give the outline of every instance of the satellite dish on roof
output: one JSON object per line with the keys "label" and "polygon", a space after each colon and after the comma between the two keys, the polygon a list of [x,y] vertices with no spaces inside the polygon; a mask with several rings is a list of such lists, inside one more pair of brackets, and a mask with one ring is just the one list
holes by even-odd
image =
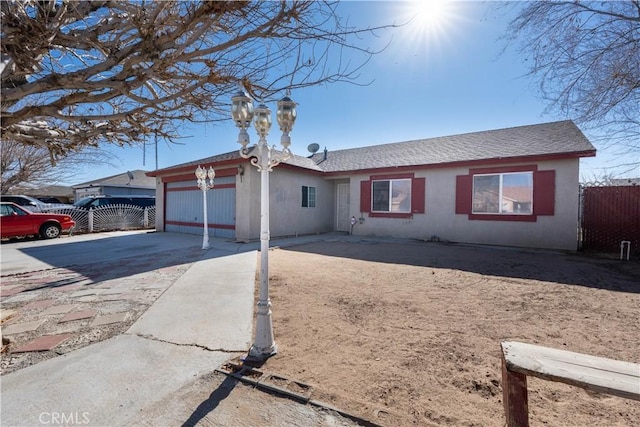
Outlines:
{"label": "satellite dish on roof", "polygon": [[312,143],[307,147],[309,152],[313,154],[314,154],[318,151],[320,147],[319,144],[315,143]]}

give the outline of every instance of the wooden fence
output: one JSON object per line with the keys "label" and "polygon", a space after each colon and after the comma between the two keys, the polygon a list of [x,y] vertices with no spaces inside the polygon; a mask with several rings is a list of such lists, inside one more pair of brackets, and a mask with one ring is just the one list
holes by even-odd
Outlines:
{"label": "wooden fence", "polygon": [[582,219],[581,223],[582,233],[582,249],[613,253],[620,252],[621,241],[630,241],[631,254],[636,256],[640,255],[640,186],[607,186],[605,187],[584,187],[582,197]]}

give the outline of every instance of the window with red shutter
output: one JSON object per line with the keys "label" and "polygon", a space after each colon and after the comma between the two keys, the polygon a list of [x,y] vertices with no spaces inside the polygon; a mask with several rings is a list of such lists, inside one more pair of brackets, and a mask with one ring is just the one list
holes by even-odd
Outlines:
{"label": "window with red shutter", "polygon": [[416,213],[425,213],[425,178],[415,178],[412,180],[411,199],[411,212],[415,214]]}
{"label": "window with red shutter", "polygon": [[554,215],[555,211],[555,170],[548,170],[546,171],[538,171],[534,173],[534,185],[533,204],[534,214],[539,215]]}
{"label": "window with red shutter", "polygon": [[360,212],[371,212],[371,181],[361,181],[360,186]]}
{"label": "window with red shutter", "polygon": [[554,215],[555,201],[555,170],[537,171],[537,165],[525,166],[473,169],[466,175],[456,176],[455,214],[467,214],[470,220],[515,221],[536,221],[538,215]]}
{"label": "window with red shutter", "polygon": [[360,208],[361,212],[368,212],[370,217],[405,218],[409,218],[416,214],[425,213],[425,178],[415,178],[413,174],[398,174],[396,175],[387,175],[371,176],[369,180],[361,181],[360,186]]}

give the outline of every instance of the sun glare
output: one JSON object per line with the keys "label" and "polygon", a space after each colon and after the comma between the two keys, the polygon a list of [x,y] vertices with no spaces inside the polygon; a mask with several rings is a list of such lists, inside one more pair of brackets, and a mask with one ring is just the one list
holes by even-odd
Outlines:
{"label": "sun glare", "polygon": [[409,2],[410,13],[414,14],[411,18],[412,21],[410,25],[413,25],[421,27],[427,27],[433,30],[438,27],[442,27],[446,22],[451,6],[451,2],[443,0],[418,0]]}
{"label": "sun glare", "polygon": [[412,43],[427,46],[431,49],[442,49],[447,39],[450,39],[460,18],[458,7],[460,5],[453,1],[441,0],[417,0],[399,3],[401,6],[400,14],[406,24],[404,30],[408,38]]}

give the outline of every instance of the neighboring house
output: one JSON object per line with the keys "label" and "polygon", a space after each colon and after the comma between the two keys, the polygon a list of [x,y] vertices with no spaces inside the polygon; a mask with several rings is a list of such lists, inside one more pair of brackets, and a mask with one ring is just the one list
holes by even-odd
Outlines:
{"label": "neighboring house", "polygon": [[[270,177],[270,237],[340,231],[366,236],[385,236],[482,244],[575,250],[577,246],[579,191],[579,158],[595,156],[595,148],[572,121],[550,123],[334,151],[317,153],[309,157],[296,156],[274,168]],[[216,236],[245,240],[258,239],[260,228],[260,173],[235,151],[151,172],[147,174],[156,178],[157,209],[156,230],[200,234],[203,226],[202,191],[197,187],[194,172],[197,165],[216,169],[215,187],[208,194],[208,211],[209,227]]]}
{"label": "neighboring house", "polygon": [[28,195],[37,199],[44,200],[49,203],[54,202],[52,199],[57,199],[59,203],[73,203],[74,196],[74,192],[72,188],[67,186],[52,185],[47,187],[31,188],[19,189],[13,192]]}
{"label": "neighboring house", "polygon": [[146,175],[148,171],[140,170],[135,170],[116,175],[95,180],[79,184],[73,186],[76,201],[81,200],[82,198],[101,195],[146,195],[155,196],[155,179]]}

